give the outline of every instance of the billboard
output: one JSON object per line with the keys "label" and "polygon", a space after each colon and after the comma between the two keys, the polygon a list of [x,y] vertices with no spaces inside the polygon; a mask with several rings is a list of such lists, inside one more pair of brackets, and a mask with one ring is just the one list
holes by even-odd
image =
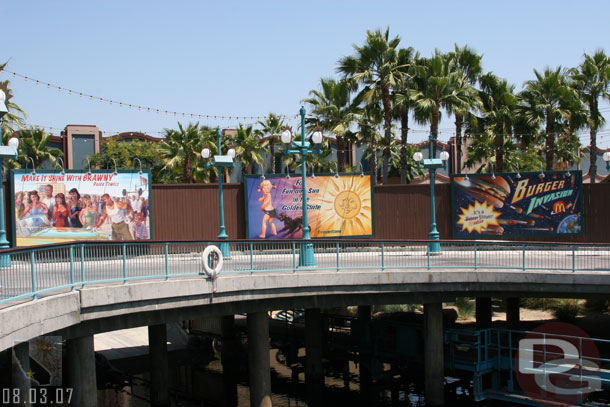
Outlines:
{"label": "billboard", "polygon": [[150,172],[141,173],[130,171],[93,171],[39,172],[17,170],[11,172],[12,210],[14,246],[27,246],[83,240],[147,240],[151,238],[152,225],[149,214],[150,202]]}
{"label": "billboard", "polygon": [[[311,238],[364,237],[374,237],[372,179],[369,174],[341,174],[339,175],[319,175],[307,177],[308,220]],[[293,239],[302,237],[302,178],[276,175],[266,178],[255,176],[245,176],[247,239]]]}
{"label": "billboard", "polygon": [[451,175],[453,226],[453,237],[458,239],[529,237],[556,235],[582,235],[583,231],[582,175],[579,170],[572,172],[518,173]]}

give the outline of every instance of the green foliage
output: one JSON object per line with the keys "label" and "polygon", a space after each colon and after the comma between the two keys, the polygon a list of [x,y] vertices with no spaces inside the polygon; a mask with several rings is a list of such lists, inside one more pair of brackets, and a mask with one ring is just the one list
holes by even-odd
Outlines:
{"label": "green foliage", "polygon": [[17,160],[20,166],[24,168],[28,165],[31,167],[30,157],[33,160],[35,168],[40,168],[41,164],[47,163],[53,167],[57,167],[58,163],[57,158],[63,156],[63,152],[56,148],[48,147],[51,135],[47,133],[42,129],[35,128],[19,131],[19,152]]}
{"label": "green foliage", "polygon": [[553,308],[553,313],[555,317],[561,321],[566,322],[573,322],[580,312],[580,307],[578,299],[560,299],[557,304]]}
{"label": "green foliage", "polygon": [[456,308],[457,306],[458,318],[461,319],[469,319],[475,317],[475,303],[472,299],[464,297],[457,297],[455,303]]}
{"label": "green foliage", "polygon": [[265,167],[264,155],[268,153],[267,146],[270,140],[261,141],[260,134],[255,131],[252,126],[245,127],[241,124],[240,124],[236,134],[230,138],[230,142],[235,146],[236,152],[236,160],[241,164],[242,173],[252,174],[254,164]]}
{"label": "green foliage", "polygon": [[171,183],[174,179],[165,171],[163,171],[163,162],[161,154],[156,143],[147,142],[136,140],[130,142],[109,140],[102,143],[102,153],[90,156],[92,166],[101,169],[107,169],[114,170],[114,159],[118,169],[127,170],[140,170],[139,165],[135,158],[140,160],[144,171],[151,170],[152,183]]}
{"label": "green foliage", "polygon": [[211,174],[215,174],[217,170],[213,167],[209,168],[205,168],[205,164],[201,157],[200,152],[206,145],[213,151],[217,150],[216,143],[215,131],[205,126],[199,126],[199,123],[190,123],[185,129],[181,123],[178,123],[178,130],[172,129],[165,129],[165,140],[159,143],[158,148],[161,154],[163,164],[162,171],[164,171],[163,178],[172,182],[190,183],[199,182],[209,182]]}
{"label": "green foliage", "polygon": [[391,304],[387,305],[372,305],[372,314],[379,313],[385,313],[408,312],[416,312],[420,310],[421,306],[420,304]]}

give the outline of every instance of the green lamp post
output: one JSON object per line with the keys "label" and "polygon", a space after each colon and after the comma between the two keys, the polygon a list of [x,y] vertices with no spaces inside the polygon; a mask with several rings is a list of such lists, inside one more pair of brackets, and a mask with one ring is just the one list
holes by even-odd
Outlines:
{"label": "green lamp post", "polygon": [[[201,155],[205,160],[205,168],[214,167],[218,168],[219,173],[218,175],[219,211],[220,229],[217,237],[220,240],[224,240],[229,239],[225,229],[224,218],[224,211],[222,173],[224,168],[233,168],[234,164],[233,159],[235,158],[236,152],[234,148],[230,148],[227,152],[227,155],[221,155],[221,130],[218,128],[216,133],[217,139],[218,154],[213,156],[210,163],[209,157],[210,159],[211,150],[207,147],[201,150]],[[229,242],[221,242],[219,246],[222,254],[223,258],[231,258]]]}
{"label": "green lamp post", "polygon": [[301,155],[302,186],[302,238],[303,242],[300,244],[299,261],[299,267],[315,267],[316,265],[313,246],[310,235],[310,229],[308,221],[307,188],[307,176],[306,159],[307,155],[314,154],[320,155],[321,151],[319,146],[323,138],[321,131],[314,131],[310,139],[316,146],[315,150],[311,148],[312,144],[305,140],[305,108],[301,107],[300,111],[301,119],[301,141],[293,144],[293,139],[291,131],[288,128],[281,133],[281,139],[285,146],[285,154],[292,155]]}
{"label": "green lamp post", "polygon": [[423,154],[419,152],[414,153],[413,158],[417,163],[418,168],[424,168],[428,170],[430,175],[431,201],[431,229],[429,233],[429,240],[436,241],[436,242],[428,242],[428,253],[434,255],[442,254],[439,240],[439,233],[436,226],[435,203],[435,192],[434,188],[435,182],[435,173],[438,168],[446,168],[446,163],[449,157],[448,151],[441,151],[439,159],[433,157],[433,147],[434,139],[431,133],[429,137],[429,159],[423,159]]}
{"label": "green lamp post", "polygon": [[[5,159],[17,159],[17,151],[19,144],[19,140],[14,137],[9,140],[8,146],[0,146],[0,249],[5,249],[11,247],[6,237],[5,218],[4,209],[3,182],[2,165]],[[8,110],[5,103],[6,97],[4,92],[0,89],[0,124],[4,115],[8,113]],[[11,267],[11,262],[10,255],[2,255],[0,258],[0,268],[7,268]]]}

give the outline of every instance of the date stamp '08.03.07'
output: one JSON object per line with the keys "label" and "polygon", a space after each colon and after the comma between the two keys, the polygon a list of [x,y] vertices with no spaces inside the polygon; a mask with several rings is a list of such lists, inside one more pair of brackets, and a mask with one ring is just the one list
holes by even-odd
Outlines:
{"label": "date stamp '08.03.07'", "polygon": [[43,386],[39,387],[33,387],[29,389],[11,388],[1,388],[1,406],[7,406],[29,405],[46,406],[66,406],[70,405],[73,393],[73,388],[66,388],[50,386]]}
{"label": "date stamp '08.03.07'", "polygon": [[64,387],[62,381],[63,374],[62,363],[62,336],[41,336],[29,341],[16,341],[20,351],[16,351],[14,346],[12,353],[12,369],[13,373],[12,382],[9,387],[5,381],[0,381],[0,406],[34,405],[39,406],[69,406],[74,392],[72,388]]}

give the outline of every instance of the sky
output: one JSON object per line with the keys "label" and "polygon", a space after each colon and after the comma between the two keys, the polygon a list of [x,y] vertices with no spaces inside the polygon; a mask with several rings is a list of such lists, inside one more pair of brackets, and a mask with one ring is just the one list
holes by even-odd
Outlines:
{"label": "sky", "polygon": [[[253,124],[270,112],[287,116],[291,125],[296,128],[301,100],[318,87],[321,77],[336,77],[337,60],[353,53],[353,44],[363,44],[367,30],[390,28],[391,35],[401,37],[401,47],[411,46],[423,56],[431,56],[436,48],[443,52],[452,51],[454,44],[470,46],[483,56],[483,69],[505,78],[520,91],[524,82],[534,78],[533,69],[578,66],[586,54],[601,48],[610,54],[610,1],[595,0],[576,3],[564,0],[458,1],[321,0],[303,1],[206,1],[108,0],[101,2],[8,0],[0,3],[1,29],[0,62],[9,61],[6,70],[18,74],[0,73],[0,80],[10,79],[15,102],[27,112],[27,124],[44,127],[55,135],[68,124],[97,125],[105,136],[134,130],[161,137],[164,128],[177,128],[177,123],[199,122],[208,125],[234,129],[239,123]],[[440,125],[442,141],[453,136],[453,118],[444,115]],[[428,137],[425,127],[415,127],[408,141],[419,142]],[[599,147],[610,148],[610,127],[606,126],[599,136]],[[610,121],[610,106],[606,102],[602,106],[606,118]],[[582,135],[581,142],[588,145],[588,136]],[[78,97],[79,92],[96,98]]]}

